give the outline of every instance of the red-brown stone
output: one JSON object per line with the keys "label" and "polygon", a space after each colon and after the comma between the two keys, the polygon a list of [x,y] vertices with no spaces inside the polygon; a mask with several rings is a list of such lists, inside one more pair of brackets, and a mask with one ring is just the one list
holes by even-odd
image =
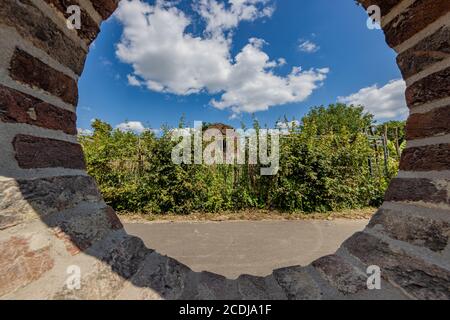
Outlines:
{"label": "red-brown stone", "polygon": [[387,43],[392,47],[395,47],[407,40],[430,24],[450,11],[450,1],[446,0],[416,0],[416,1],[388,24],[384,28]]}
{"label": "red-brown stone", "polygon": [[440,144],[438,145],[432,145],[420,147],[413,147],[405,149],[402,154],[402,158],[400,164],[400,170],[407,171],[429,171],[450,170],[450,144]]}
{"label": "red-brown stone", "polygon": [[119,0],[94,0],[96,1],[91,1],[93,5],[97,12],[101,15],[103,19],[106,19],[114,12],[118,5]]}
{"label": "red-brown stone", "polygon": [[0,24],[11,27],[16,29],[19,34],[38,48],[42,50],[57,61],[71,69],[77,74],[80,75],[83,69],[87,53],[87,50],[84,49],[71,39],[47,16],[29,0],[2,0],[0,7]]}
{"label": "red-brown stone", "polygon": [[74,256],[82,252],[83,248],[80,248],[77,244],[72,241],[69,235],[64,232],[61,228],[55,228],[54,231],[56,237],[64,242],[67,252],[72,256]]}
{"label": "red-brown stone", "polygon": [[0,85],[0,119],[2,122],[17,123],[24,123],[41,127],[54,130],[60,130],[65,133],[73,135],[77,133],[76,124],[76,115],[75,113],[52,105],[41,100],[13,89]]}
{"label": "red-brown stone", "polygon": [[0,243],[0,296],[9,293],[38,279],[46,272],[53,268],[54,262],[50,255],[50,247],[47,246],[38,250],[33,250],[30,246],[30,240],[31,239],[13,236],[8,240]]}
{"label": "red-brown stone", "polygon": [[78,89],[76,81],[70,77],[52,68],[33,56],[20,49],[16,49],[11,60],[10,71],[11,78],[31,86],[35,86],[48,92],[60,98],[64,101],[75,106],[77,105],[78,99]]}
{"label": "red-brown stone", "polygon": [[430,102],[448,97],[450,92],[450,67],[445,69],[438,72],[432,74],[422,79],[415,82],[407,88],[406,93],[406,100],[409,108],[412,108]]}
{"label": "red-brown stone", "polygon": [[362,4],[365,9],[372,5],[376,5],[380,7],[381,12],[382,16],[386,15],[390,12],[392,8],[401,2],[403,0],[358,0],[358,2]]}
{"label": "red-brown stone", "polygon": [[[77,32],[81,38],[86,40],[89,45],[96,37],[100,30],[97,24],[83,8],[81,8],[81,28]],[[71,13],[67,13],[67,8],[73,5],[77,5],[80,7],[78,0],[45,0],[48,4],[56,8],[65,18],[69,18],[71,15]]]}
{"label": "red-brown stone", "polygon": [[444,60],[450,56],[450,26],[443,26],[433,34],[425,38],[411,48],[398,55],[397,62],[404,78],[406,79],[424,70],[428,67],[434,64]]}
{"label": "red-brown stone", "polygon": [[411,202],[421,201],[433,203],[443,203],[450,204],[450,199],[446,187],[438,185],[432,180],[421,178],[413,178],[409,179],[405,178],[394,178],[391,182],[385,196],[385,201],[413,201]]}
{"label": "red-brown stone", "polygon": [[118,230],[123,228],[123,225],[113,208],[109,206],[107,206],[106,210],[105,208],[105,213],[112,229],[114,230]]}
{"label": "red-brown stone", "polygon": [[406,131],[406,136],[408,140],[412,140],[420,138],[432,137],[432,136],[448,134],[450,133],[450,105],[444,107],[438,108],[425,113],[419,113],[411,114],[407,120]]}
{"label": "red-brown stone", "polygon": [[86,168],[82,149],[80,145],[63,141],[24,135],[17,135],[14,139],[13,144],[16,154],[16,159],[20,167],[25,169],[40,168],[54,168],[58,167],[76,169],[84,169]]}

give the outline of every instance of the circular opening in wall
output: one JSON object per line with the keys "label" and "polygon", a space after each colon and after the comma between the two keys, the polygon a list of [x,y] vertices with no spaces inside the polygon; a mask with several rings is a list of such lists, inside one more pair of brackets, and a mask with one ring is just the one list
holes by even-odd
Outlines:
{"label": "circular opening in wall", "polygon": [[[322,1],[308,1],[300,3],[282,3],[278,1],[186,1],[179,3],[144,1],[122,1],[112,18],[102,25],[100,36],[91,44],[86,66],[79,84],[78,124],[80,140],[86,156],[88,173],[95,178],[107,203],[120,213],[127,231],[142,238],[148,246],[177,259],[197,271],[206,270],[234,278],[241,274],[268,275],[276,268],[292,265],[306,265],[323,255],[333,253],[348,236],[363,229],[368,219],[382,202],[388,182],[397,174],[400,153],[404,146],[404,122],[407,112],[404,96],[405,84],[396,65],[394,52],[383,42],[383,32],[367,18],[367,13],[351,1],[335,4]],[[176,221],[172,223],[147,224],[147,220]]]}
{"label": "circular opening in wall", "polygon": [[[350,5],[322,3],[320,10],[314,3],[280,4],[263,1],[204,1],[172,3],[164,2],[122,1],[115,17],[102,26],[103,34],[93,45],[101,23],[116,10],[117,0],[67,2],[6,0],[0,11],[0,158],[0,285],[1,298],[52,298],[105,299],[109,298],[224,299],[448,298],[448,167],[449,118],[448,111],[448,1],[377,1],[379,7],[368,7],[369,19]],[[392,64],[392,51],[387,50],[375,23],[380,12],[387,43],[398,53],[397,61],[407,85],[406,98],[411,113],[406,127],[408,144],[403,151],[398,176],[390,182],[383,205],[366,228],[347,239],[338,251],[301,268],[320,255],[336,251],[348,222],[334,218],[366,218],[364,212],[348,208],[374,206],[366,211],[368,218],[382,200],[384,189],[396,169],[404,138],[398,123],[375,127],[367,110],[380,122],[402,116],[404,108],[391,108],[404,85]],[[80,81],[81,100],[78,104],[78,83],[90,45],[91,52],[85,75]],[[147,224],[151,220],[182,220],[173,224]],[[121,213],[126,230],[113,209],[104,200]],[[147,245],[129,234],[142,234]],[[351,67],[365,70],[354,75]],[[76,112],[80,116],[77,135]],[[235,222],[210,223],[230,219]]]}

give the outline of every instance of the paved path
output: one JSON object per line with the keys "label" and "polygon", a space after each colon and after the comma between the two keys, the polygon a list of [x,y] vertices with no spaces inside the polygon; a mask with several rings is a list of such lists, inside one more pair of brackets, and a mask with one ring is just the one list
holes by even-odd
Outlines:
{"label": "paved path", "polygon": [[148,247],[177,260],[189,267],[194,271],[208,271],[222,275],[233,280],[242,274],[249,274],[257,276],[265,276],[271,274],[272,270],[283,267],[298,265],[306,265],[324,255],[334,253],[343,241],[354,233],[363,229],[367,224],[369,220],[337,220],[335,221],[264,221],[258,222],[252,221],[191,223],[193,222],[171,223],[139,223],[125,224],[126,232],[140,237]]}

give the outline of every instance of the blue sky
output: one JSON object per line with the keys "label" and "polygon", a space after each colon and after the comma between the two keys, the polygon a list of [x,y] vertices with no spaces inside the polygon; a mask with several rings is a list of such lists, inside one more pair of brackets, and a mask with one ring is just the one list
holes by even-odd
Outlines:
{"label": "blue sky", "polygon": [[88,129],[92,119],[99,118],[122,128],[130,127],[138,131],[144,128],[159,128],[164,124],[176,127],[183,114],[189,126],[193,121],[220,122],[239,127],[241,122],[251,125],[253,115],[263,124],[273,126],[279,118],[299,119],[313,106],[341,102],[363,104],[380,121],[405,118],[407,111],[404,100],[404,83],[395,62],[395,54],[385,43],[382,31],[366,28],[367,13],[352,0],[335,1],[325,0],[185,0],[175,1],[123,0],[116,14],[102,25],[101,33],[92,46],[84,72],[79,83],[78,128]]}

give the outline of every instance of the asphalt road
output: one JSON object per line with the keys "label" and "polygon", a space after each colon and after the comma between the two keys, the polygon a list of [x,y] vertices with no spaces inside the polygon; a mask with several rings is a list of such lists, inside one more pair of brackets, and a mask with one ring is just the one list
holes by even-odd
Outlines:
{"label": "asphalt road", "polygon": [[271,274],[273,269],[297,265],[306,265],[324,255],[333,253],[338,249],[342,242],[354,233],[363,229],[367,224],[369,220],[336,220],[334,221],[269,221],[207,222],[155,223],[139,223],[125,224],[126,231],[143,239],[147,247],[155,250],[161,254],[171,257],[188,266],[196,272],[207,271],[222,275],[233,280],[243,273],[258,276],[265,276]]}

